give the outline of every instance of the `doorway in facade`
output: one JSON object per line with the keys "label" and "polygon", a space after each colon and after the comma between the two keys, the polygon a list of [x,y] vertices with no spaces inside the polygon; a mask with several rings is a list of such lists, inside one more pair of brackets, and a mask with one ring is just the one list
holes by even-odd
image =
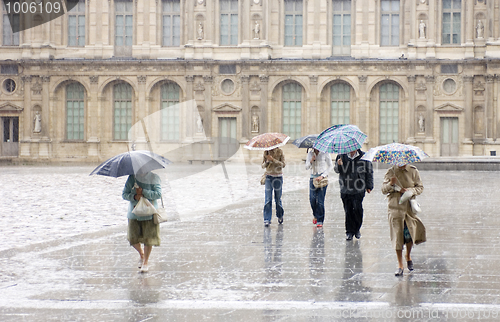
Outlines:
{"label": "doorway in facade", "polygon": [[1,143],[2,141],[0,155],[3,156],[18,156],[19,144],[19,117],[2,117],[0,122],[1,132]]}
{"label": "doorway in facade", "polygon": [[459,138],[458,117],[442,117],[441,120],[441,156],[459,156]]}
{"label": "doorway in facade", "polygon": [[237,125],[236,118],[230,117],[219,117],[219,134],[218,159],[226,159],[232,156],[237,150],[239,148],[237,138]]}

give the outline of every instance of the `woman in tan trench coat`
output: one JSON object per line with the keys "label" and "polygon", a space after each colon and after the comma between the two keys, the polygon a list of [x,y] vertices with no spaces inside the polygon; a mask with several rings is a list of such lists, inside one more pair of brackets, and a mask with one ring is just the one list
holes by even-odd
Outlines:
{"label": "woman in tan trench coat", "polygon": [[[402,276],[404,268],[402,254],[403,245],[406,245],[406,253],[407,267],[411,272],[413,269],[413,263],[410,255],[413,244],[417,245],[426,241],[426,235],[425,228],[420,218],[413,213],[409,200],[399,204],[402,194],[408,190],[412,193],[411,199],[423,192],[423,187],[419,173],[416,167],[408,164],[403,166],[394,166],[388,169],[382,185],[382,193],[387,195],[388,203],[388,215],[392,245],[396,251],[398,262],[398,268],[395,275]],[[407,228],[410,236],[404,237],[405,224]]]}

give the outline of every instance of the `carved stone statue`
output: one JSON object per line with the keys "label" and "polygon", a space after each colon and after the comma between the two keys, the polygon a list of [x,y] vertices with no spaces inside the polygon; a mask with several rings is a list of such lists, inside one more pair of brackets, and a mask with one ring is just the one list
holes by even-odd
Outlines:
{"label": "carved stone statue", "polygon": [[484,36],[484,26],[482,22],[482,20],[478,20],[477,26],[476,27],[476,31],[477,37],[478,39],[482,39]]}
{"label": "carved stone statue", "polygon": [[425,119],[423,115],[424,114],[420,114],[418,118],[419,132],[421,133],[425,133]]}
{"label": "carved stone statue", "polygon": [[33,122],[33,132],[36,133],[40,133],[42,129],[41,120],[41,116],[39,111],[37,111],[34,117]]}
{"label": "carved stone statue", "polygon": [[196,118],[197,132],[198,133],[202,133],[204,129],[203,126],[203,121],[200,115],[198,114]]}
{"label": "carved stone statue", "polygon": [[253,114],[252,117],[252,132],[259,132],[259,116],[257,114]]}
{"label": "carved stone statue", "polygon": [[420,20],[419,29],[419,38],[421,39],[425,39],[426,37],[426,26],[424,21],[422,20]]}
{"label": "carved stone statue", "polygon": [[255,23],[254,32],[255,34],[254,39],[260,39],[260,25],[256,19]]}
{"label": "carved stone statue", "polygon": [[197,33],[197,38],[198,40],[202,40],[204,37],[204,33],[203,26],[202,22],[199,22]]}

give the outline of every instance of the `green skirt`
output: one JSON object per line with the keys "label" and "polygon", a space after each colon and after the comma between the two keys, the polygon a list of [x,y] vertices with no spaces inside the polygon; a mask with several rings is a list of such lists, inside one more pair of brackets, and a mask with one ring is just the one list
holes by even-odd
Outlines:
{"label": "green skirt", "polygon": [[133,219],[128,219],[128,232],[127,237],[130,245],[141,243],[147,246],[160,246],[160,231],[159,224],[154,223],[153,219],[144,221],[140,221]]}

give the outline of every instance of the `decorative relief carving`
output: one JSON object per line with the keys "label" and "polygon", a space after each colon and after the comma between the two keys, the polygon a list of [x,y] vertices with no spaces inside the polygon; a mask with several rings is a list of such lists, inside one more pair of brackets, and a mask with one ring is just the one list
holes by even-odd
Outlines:
{"label": "decorative relief carving", "polygon": [[98,82],[99,76],[93,75],[94,76],[89,76],[90,83],[93,84],[98,84]]}
{"label": "decorative relief carving", "polygon": [[212,83],[213,81],[213,76],[203,76],[203,79],[205,83]]}
{"label": "decorative relief carving", "polygon": [[205,88],[202,82],[198,82],[194,87],[194,90],[197,91],[204,91],[205,89]]}
{"label": "decorative relief carving", "polygon": [[186,75],[185,78],[187,82],[193,82],[194,80],[194,76],[192,75]]}
{"label": "decorative relief carving", "polygon": [[473,86],[474,94],[477,96],[483,96],[484,94],[485,88],[482,82],[480,81],[479,81]]}
{"label": "decorative relief carving", "polygon": [[431,75],[427,75],[425,76],[424,76],[426,83],[434,83],[435,81],[435,76]]}
{"label": "decorative relief carving", "polygon": [[146,84],[146,79],[148,78],[144,75],[139,75],[138,77],[137,75],[138,83],[141,84]]}
{"label": "decorative relief carving", "polygon": [[260,75],[259,78],[261,83],[268,83],[269,79],[269,76],[265,75]]}
{"label": "decorative relief carving", "polygon": [[361,84],[366,84],[367,80],[367,76],[365,75],[362,75],[358,76],[358,79]]}
{"label": "decorative relief carving", "polygon": [[50,82],[50,76],[44,75],[45,76],[41,76],[42,82]]}
{"label": "decorative relief carving", "polygon": [[416,80],[416,76],[414,75],[409,75],[408,77],[407,75],[408,82],[414,83]]}
{"label": "decorative relief carving", "polygon": [[256,91],[257,92],[261,90],[260,86],[257,81],[255,81],[250,85],[249,89],[252,91]]}
{"label": "decorative relief carving", "polygon": [[41,95],[43,88],[42,84],[38,81],[36,83],[31,86],[31,88],[33,95]]}
{"label": "decorative relief carving", "polygon": [[248,75],[242,75],[240,78],[242,84],[248,84],[250,79],[250,76]]}
{"label": "decorative relief carving", "polygon": [[313,85],[317,85],[318,80],[318,76],[316,75],[312,75],[308,77],[310,78],[310,84]]}
{"label": "decorative relief carving", "polygon": [[495,78],[495,76],[493,75],[486,75],[485,78],[486,78],[486,82],[489,83],[493,82]]}
{"label": "decorative relief carving", "polygon": [[424,82],[420,82],[419,84],[418,82],[415,88],[416,91],[422,93],[426,91],[427,89],[427,88]]}

